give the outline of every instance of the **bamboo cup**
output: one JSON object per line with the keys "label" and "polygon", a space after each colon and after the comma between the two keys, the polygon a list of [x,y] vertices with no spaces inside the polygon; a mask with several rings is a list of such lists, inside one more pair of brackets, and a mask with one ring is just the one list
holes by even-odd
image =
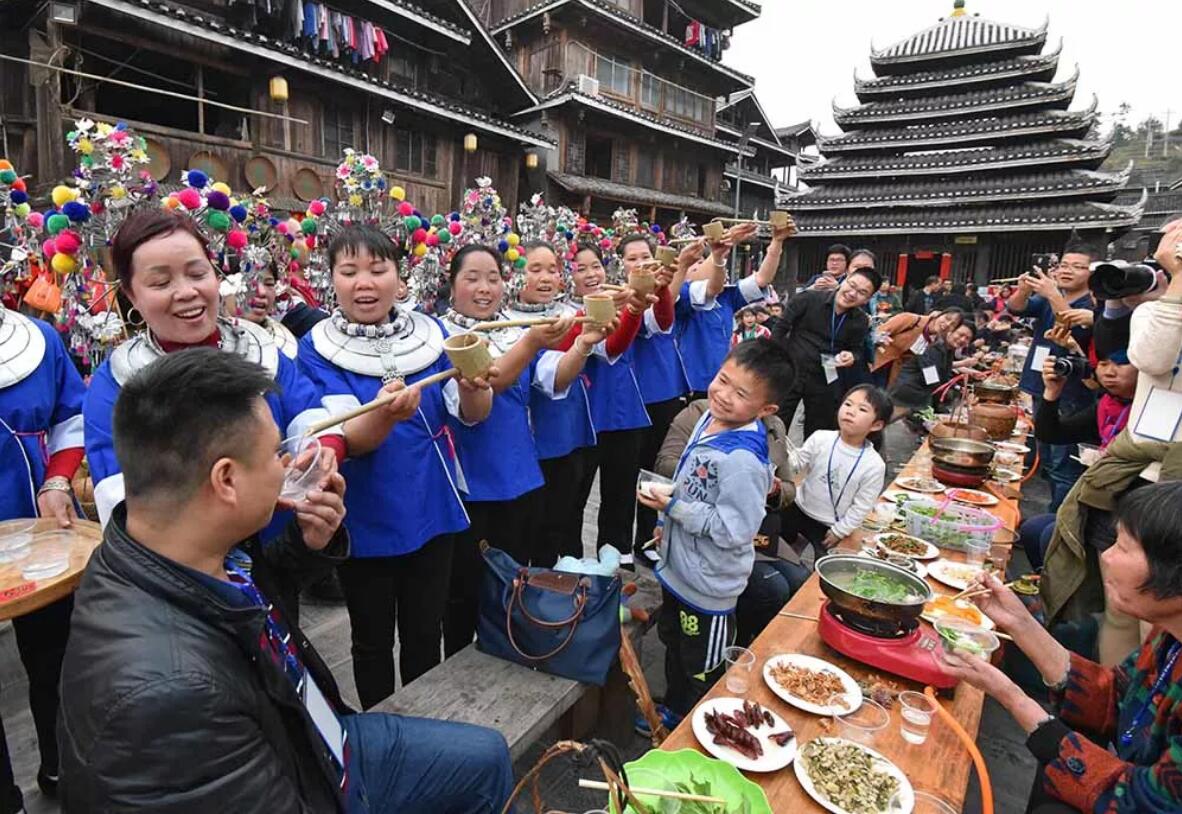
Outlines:
{"label": "bamboo cup", "polygon": [[614,300],[610,294],[587,294],[583,301],[585,313],[593,323],[600,325],[607,325],[615,318],[616,312]]}
{"label": "bamboo cup", "polygon": [[726,232],[726,228],[721,221],[712,221],[703,225],[703,233],[709,242],[720,242],[724,237]]}
{"label": "bamboo cup", "polygon": [[443,343],[444,350],[454,367],[459,371],[461,376],[469,380],[482,377],[487,373],[493,362],[490,352],[484,342],[478,337],[470,333],[452,335],[446,338]]}
{"label": "bamboo cup", "polygon": [[676,267],[678,258],[678,252],[670,246],[659,246],[656,251],[656,259],[662,266],[671,267]]}
{"label": "bamboo cup", "polygon": [[769,219],[765,221],[751,218],[715,218],[714,222],[725,223],[751,224],[781,228],[788,226],[791,220],[790,214],[786,211],[780,210],[774,210],[769,215]]}
{"label": "bamboo cup", "polygon": [[656,287],[656,282],[655,277],[651,269],[646,267],[641,267],[632,270],[628,276],[628,287],[637,292],[637,294],[643,297],[654,292]]}

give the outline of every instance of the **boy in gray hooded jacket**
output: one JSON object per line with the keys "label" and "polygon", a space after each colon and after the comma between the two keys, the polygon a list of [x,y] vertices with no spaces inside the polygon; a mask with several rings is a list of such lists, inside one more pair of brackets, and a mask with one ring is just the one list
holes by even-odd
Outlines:
{"label": "boy in gray hooded jacket", "polygon": [[658,633],[666,648],[666,707],[676,716],[684,716],[718,678],[724,665],[724,650],[735,642],[735,603],[747,584],[754,558],[753,540],[760,526],[772,480],[766,432],[762,419],[775,413],[781,396],[793,384],[794,367],[784,351],[770,340],[756,339],[734,347],[707,390],[709,408],[697,423],[675,471],[673,495],[639,491],[638,501],[660,512],[661,562],[654,571],[664,590]]}

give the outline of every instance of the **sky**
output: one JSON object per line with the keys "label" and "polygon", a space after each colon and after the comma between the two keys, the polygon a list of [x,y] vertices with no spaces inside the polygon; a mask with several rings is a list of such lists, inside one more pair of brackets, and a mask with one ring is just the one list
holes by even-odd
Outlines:
{"label": "sky", "polygon": [[[869,62],[871,40],[880,49],[936,23],[952,11],[953,0],[763,0],[760,19],[737,27],[724,62],[756,78],[756,93],[773,124],[780,127],[807,119],[819,123],[822,134],[840,133],[833,120],[831,105],[834,96],[843,108],[856,105],[852,76],[873,77]],[[968,0],[966,11],[1000,22],[1038,28],[1049,14],[1047,51],[1064,38],[1057,81],[1069,77],[1078,61],[1081,73],[1072,109],[1085,108],[1097,93],[1101,113],[1113,112],[1126,100],[1134,109],[1127,122],[1131,127],[1151,112],[1163,120],[1166,109],[1173,107],[1172,129],[1182,115],[1182,70],[1177,39],[1182,21],[1182,4],[1175,0],[1122,0],[1116,4],[1073,0]]]}

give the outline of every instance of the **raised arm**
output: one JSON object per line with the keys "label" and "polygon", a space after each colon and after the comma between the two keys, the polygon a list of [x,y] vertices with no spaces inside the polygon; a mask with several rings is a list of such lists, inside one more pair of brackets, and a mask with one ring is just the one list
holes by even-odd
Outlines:
{"label": "raised arm", "polygon": [[760,288],[766,288],[773,283],[780,264],[784,244],[795,232],[795,226],[791,223],[787,226],[773,230],[772,239],[769,244],[762,262],[755,274],[755,278]]}

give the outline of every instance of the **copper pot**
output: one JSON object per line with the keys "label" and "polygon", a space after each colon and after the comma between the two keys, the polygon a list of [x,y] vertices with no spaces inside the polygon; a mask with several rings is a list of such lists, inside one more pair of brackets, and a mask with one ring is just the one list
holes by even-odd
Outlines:
{"label": "copper pot", "polygon": [[1018,414],[1013,406],[984,403],[979,403],[970,408],[970,422],[984,429],[992,440],[1002,440],[1009,439],[1017,423]]}
{"label": "copper pot", "polygon": [[983,441],[988,440],[988,435],[984,429],[969,423],[961,422],[941,422],[934,425],[930,431],[930,435],[933,439],[952,438],[959,438]]}

